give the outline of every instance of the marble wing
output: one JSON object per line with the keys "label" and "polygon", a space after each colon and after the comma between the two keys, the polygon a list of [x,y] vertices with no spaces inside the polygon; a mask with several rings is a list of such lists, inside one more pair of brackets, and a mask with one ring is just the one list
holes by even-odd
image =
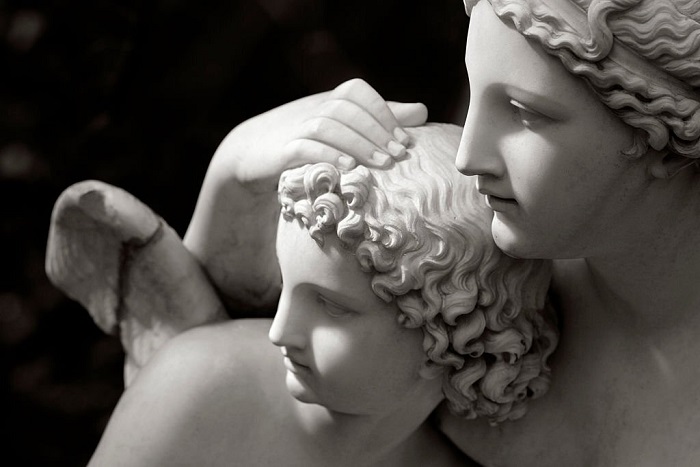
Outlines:
{"label": "marble wing", "polygon": [[85,306],[98,326],[105,332],[119,335],[126,354],[124,378],[127,387],[140,368],[145,365],[155,351],[171,337],[189,328],[206,323],[227,319],[224,308],[211,284],[196,260],[185,247],[175,231],[149,208],[124,190],[98,181],[84,181],[71,186],[62,193],[55,204],[50,225],[45,267],[49,279],[70,297]]}

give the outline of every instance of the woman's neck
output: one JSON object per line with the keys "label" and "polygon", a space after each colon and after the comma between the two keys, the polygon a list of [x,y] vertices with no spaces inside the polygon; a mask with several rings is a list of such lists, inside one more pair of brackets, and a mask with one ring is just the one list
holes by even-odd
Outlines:
{"label": "woman's neck", "polygon": [[[567,377],[575,378],[586,372],[584,379],[603,379],[607,385],[636,387],[640,381],[655,382],[653,392],[679,395],[682,389],[700,376],[693,361],[700,350],[700,287],[700,201],[696,197],[700,181],[689,178],[678,182],[672,193],[670,184],[653,192],[648,200],[640,200],[640,211],[629,214],[637,216],[635,229],[628,228],[629,242],[615,242],[617,249],[609,255],[575,260],[555,261],[553,289],[562,317],[562,333],[558,355],[554,356],[560,367],[559,372],[569,372]],[[640,394],[634,393],[629,398],[636,398]]]}
{"label": "woman's neck", "polygon": [[596,294],[601,307],[602,319],[614,326],[616,319],[627,328],[633,328],[636,333],[654,333],[670,327],[685,326],[698,322],[700,301],[700,210],[700,202],[697,198],[700,176],[687,172],[677,179],[657,181],[650,185],[646,198],[640,201],[637,211],[628,213],[632,221],[626,223],[627,229],[623,239],[616,239],[616,249],[600,256],[587,258],[579,265],[588,277],[579,285],[591,288]]}
{"label": "woman's neck", "polygon": [[[671,270],[666,277],[641,274],[633,268],[627,269],[619,265],[606,268],[596,261],[573,260],[558,262],[555,269],[555,302],[559,303],[562,328],[560,344],[552,360],[553,385],[550,392],[540,400],[547,410],[532,405],[532,413],[543,413],[544,425],[557,426],[561,442],[578,444],[580,455],[591,454],[591,464],[615,464],[653,455],[649,451],[674,450],[674,454],[697,452],[685,435],[700,430],[700,421],[695,416],[700,408],[696,397],[688,396],[700,392],[700,370],[695,361],[700,350],[700,306],[699,287],[686,284],[686,277]],[[647,457],[653,464],[663,461],[654,457]],[[658,268],[659,273],[668,268]]]}
{"label": "woman's neck", "polygon": [[560,305],[563,326],[558,360],[566,372],[568,358],[574,363],[571,376],[590,370],[585,377],[608,379],[610,385],[634,385],[641,381],[660,383],[656,391],[674,394],[700,375],[692,361],[700,350],[700,283],[700,202],[693,197],[700,182],[695,180],[668,196],[656,191],[657,205],[645,201],[640,203],[646,211],[645,223],[641,221],[639,212],[629,214],[638,216],[637,227],[622,248],[617,241],[618,249],[612,254],[584,259],[556,261],[553,288]]}

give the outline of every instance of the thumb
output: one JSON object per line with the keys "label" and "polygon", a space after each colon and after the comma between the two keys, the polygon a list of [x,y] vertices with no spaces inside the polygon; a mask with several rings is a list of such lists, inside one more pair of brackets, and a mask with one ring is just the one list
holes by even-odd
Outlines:
{"label": "thumb", "polygon": [[401,126],[412,127],[424,124],[427,120],[428,112],[427,107],[421,103],[405,103],[389,101],[387,104]]}

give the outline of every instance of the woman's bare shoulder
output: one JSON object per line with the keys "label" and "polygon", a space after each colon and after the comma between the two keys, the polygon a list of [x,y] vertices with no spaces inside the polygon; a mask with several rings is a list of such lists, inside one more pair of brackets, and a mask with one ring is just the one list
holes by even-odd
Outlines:
{"label": "woman's bare shoulder", "polygon": [[284,403],[288,398],[280,397],[284,390],[284,371],[278,351],[267,338],[270,320],[240,320],[199,327],[182,334],[168,342],[144,368],[123,396],[114,412],[93,459],[94,465],[198,465],[206,458],[208,464],[217,464],[216,459],[230,459],[231,453],[242,447],[253,431],[270,429],[257,426],[262,423],[273,425],[277,414],[285,412]]}

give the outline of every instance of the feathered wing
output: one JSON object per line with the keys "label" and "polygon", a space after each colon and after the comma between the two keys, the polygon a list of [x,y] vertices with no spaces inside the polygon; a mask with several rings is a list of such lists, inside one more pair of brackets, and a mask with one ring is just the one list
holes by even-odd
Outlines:
{"label": "feathered wing", "polygon": [[104,331],[111,334],[119,333],[126,355],[124,384],[129,385],[138,371],[165,341],[191,327],[228,318],[224,308],[212,286],[199,265],[173,229],[149,208],[124,190],[98,181],[85,181],[71,186],[62,193],[54,207],[50,227],[45,266],[49,279],[69,296],[86,307],[97,325]]}

